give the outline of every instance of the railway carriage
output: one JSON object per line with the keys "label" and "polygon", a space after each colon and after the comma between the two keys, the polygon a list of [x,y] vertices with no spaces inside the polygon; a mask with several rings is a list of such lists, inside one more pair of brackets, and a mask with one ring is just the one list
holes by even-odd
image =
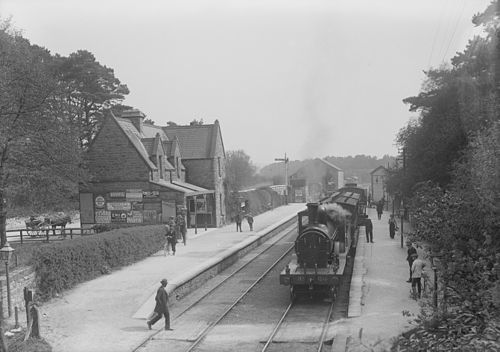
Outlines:
{"label": "railway carriage", "polygon": [[317,203],[307,203],[307,209],[298,213],[298,235],[295,241],[295,253],[291,261],[280,274],[280,284],[290,286],[292,300],[300,294],[307,294],[311,296],[315,294],[328,295],[333,299],[343,276],[350,249],[356,246],[357,236],[357,229],[366,217],[366,195],[364,190],[353,185],[349,185]]}

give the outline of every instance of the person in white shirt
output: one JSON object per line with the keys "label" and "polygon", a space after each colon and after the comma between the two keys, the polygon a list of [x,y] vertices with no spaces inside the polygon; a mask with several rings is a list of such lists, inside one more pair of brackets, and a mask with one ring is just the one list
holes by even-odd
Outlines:
{"label": "person in white shirt", "polygon": [[[413,295],[418,297],[419,298],[421,298],[421,279],[422,275],[425,265],[424,261],[418,258],[418,253],[411,254],[414,258],[411,269],[412,277],[412,287]],[[418,291],[418,296],[417,296],[415,290],[417,289]]]}

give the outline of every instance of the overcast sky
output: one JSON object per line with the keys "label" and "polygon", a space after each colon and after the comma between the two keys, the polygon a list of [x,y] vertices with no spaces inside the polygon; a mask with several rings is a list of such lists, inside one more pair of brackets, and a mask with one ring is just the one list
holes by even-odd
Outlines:
{"label": "overcast sky", "polygon": [[170,120],[182,125],[201,118],[207,123],[220,122],[226,150],[243,149],[256,165],[266,165],[286,153],[292,160],[316,157],[364,154],[381,157],[385,154],[396,155],[395,136],[412,115],[401,101],[405,97],[417,95],[424,78],[423,70],[440,65],[462,50],[475,31],[471,21],[472,15],[485,9],[490,0],[211,0],[0,0],[0,17],[5,18],[12,15],[13,23],[33,43],[65,56],[80,49],[91,51],[100,63],[114,69],[116,77],[129,86],[130,92],[124,103],[140,109],[159,126]]}

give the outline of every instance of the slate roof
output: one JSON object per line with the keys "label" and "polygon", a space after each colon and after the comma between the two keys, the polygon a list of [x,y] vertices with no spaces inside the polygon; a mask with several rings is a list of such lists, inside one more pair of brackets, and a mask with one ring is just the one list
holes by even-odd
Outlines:
{"label": "slate roof", "polygon": [[[179,184],[179,182],[171,183],[164,180],[160,180],[158,181],[150,181],[151,183],[168,188],[175,191],[185,193],[188,197],[189,195],[206,194],[213,193],[213,191],[189,184],[180,182],[182,184]],[[196,189],[193,188],[196,187]]]}
{"label": "slate roof", "polygon": [[158,132],[160,134],[160,138],[163,140],[167,140],[169,139],[163,130],[162,127],[149,124],[143,123],[142,130],[143,128],[143,138],[155,138]]}
{"label": "slate roof", "polygon": [[144,160],[150,169],[157,169],[156,165],[149,159],[149,155],[148,151],[145,146],[141,141],[141,136],[133,124],[128,120],[120,118],[117,118],[113,116],[119,125],[125,133],[130,141],[133,145],[140,155]]}
{"label": "slate roof", "polygon": [[216,143],[220,133],[220,128],[217,120],[214,124],[186,126],[171,126],[163,127],[163,129],[169,139],[172,140],[176,137],[178,139],[182,157],[184,159],[210,159],[215,157],[216,149]]}
{"label": "slate roof", "polygon": [[381,169],[385,170],[387,173],[387,169],[383,166],[381,166],[383,165],[379,166],[369,173],[372,174],[373,174],[377,171]]}
{"label": "slate roof", "polygon": [[[121,118],[114,117],[118,124],[122,129],[125,133],[130,141],[141,156],[146,162],[150,169],[157,169],[156,165],[150,160],[150,156],[156,155],[156,150],[158,143],[158,139],[162,134],[166,139],[167,137],[161,129],[162,128],[153,128],[143,129],[143,133],[146,129],[151,136],[152,132],[156,133],[151,137],[143,138],[144,134],[139,133],[139,132],[130,120]],[[165,159],[165,168],[171,170],[176,169]]]}
{"label": "slate roof", "polygon": [[173,181],[172,180],[172,184],[180,186],[188,189],[195,192],[202,192],[206,194],[207,193],[212,193],[215,191],[211,191],[201,187],[191,184],[187,183],[177,180]]}
{"label": "slate roof", "polygon": [[142,138],[141,141],[145,148],[148,153],[148,155],[153,155],[153,147],[155,140],[155,138]]}
{"label": "slate roof", "polygon": [[338,171],[342,171],[342,169],[335,165],[323,159],[318,158],[315,160],[319,160],[328,166],[337,170]]}

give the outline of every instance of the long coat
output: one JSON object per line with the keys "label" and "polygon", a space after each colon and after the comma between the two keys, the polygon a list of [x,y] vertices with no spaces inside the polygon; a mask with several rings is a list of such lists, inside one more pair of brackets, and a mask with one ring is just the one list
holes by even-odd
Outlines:
{"label": "long coat", "polygon": [[158,288],[157,293],[155,298],[156,304],[154,310],[154,311],[161,314],[169,312],[168,311],[168,299],[169,301],[168,295],[164,287],[162,286]]}

